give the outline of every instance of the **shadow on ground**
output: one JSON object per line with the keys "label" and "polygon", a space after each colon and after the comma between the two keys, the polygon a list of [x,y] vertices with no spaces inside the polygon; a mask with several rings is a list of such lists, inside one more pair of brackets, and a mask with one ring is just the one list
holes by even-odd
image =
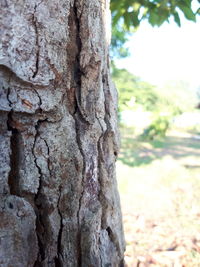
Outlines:
{"label": "shadow on ground", "polygon": [[[188,154],[196,156],[200,156],[200,141],[194,137],[181,137],[169,136],[163,139],[150,141],[142,141],[136,138],[127,137],[123,136],[122,141],[120,154],[118,159],[123,163],[131,167],[133,167],[150,164],[153,161],[157,159],[162,159],[164,156],[169,155],[176,159],[184,158],[188,156]],[[187,165],[186,168],[200,168],[200,165]]]}

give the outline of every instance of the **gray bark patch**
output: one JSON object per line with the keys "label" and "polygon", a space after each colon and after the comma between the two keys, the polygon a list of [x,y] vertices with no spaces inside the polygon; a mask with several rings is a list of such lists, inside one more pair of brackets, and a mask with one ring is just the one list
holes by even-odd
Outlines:
{"label": "gray bark patch", "polygon": [[0,236],[2,244],[0,248],[0,266],[4,267],[15,266],[54,267],[67,266],[71,267],[80,266],[123,266],[124,241],[119,198],[115,175],[115,162],[118,149],[117,110],[117,95],[109,74],[107,29],[105,24],[107,11],[109,7],[107,1],[78,0],[74,1],[57,0],[51,1],[24,0],[26,1],[3,1],[1,5],[2,47],[0,55],[0,147],[2,152],[0,156],[1,165],[0,172],[0,191],[1,205]]}

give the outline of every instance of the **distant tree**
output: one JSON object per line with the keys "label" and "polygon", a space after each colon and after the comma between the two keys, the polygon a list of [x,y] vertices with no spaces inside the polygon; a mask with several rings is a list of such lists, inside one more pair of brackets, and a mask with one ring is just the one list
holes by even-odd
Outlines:
{"label": "distant tree", "polygon": [[113,63],[112,72],[112,76],[113,80],[115,83],[118,90],[119,96],[119,110],[120,112],[124,110],[130,109],[129,105],[131,97],[132,98],[134,98],[134,101],[136,105],[138,104],[143,106],[145,110],[146,110],[150,111],[155,110],[155,107],[159,99],[159,95],[158,94],[155,90],[155,86],[154,86],[149,83],[144,81],[140,78],[132,74],[128,71],[125,69],[118,69]]}

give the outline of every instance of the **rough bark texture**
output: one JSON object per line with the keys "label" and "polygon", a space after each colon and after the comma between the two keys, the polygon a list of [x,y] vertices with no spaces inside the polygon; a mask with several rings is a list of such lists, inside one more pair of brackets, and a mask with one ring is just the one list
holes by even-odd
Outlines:
{"label": "rough bark texture", "polygon": [[0,75],[0,179],[0,267],[50,266],[65,266],[69,267],[82,266],[123,266],[124,245],[120,206],[115,177],[115,164],[118,148],[118,140],[116,116],[117,95],[109,77],[107,32],[105,26],[109,3],[105,0],[8,0],[1,0],[0,5],[1,14]]}

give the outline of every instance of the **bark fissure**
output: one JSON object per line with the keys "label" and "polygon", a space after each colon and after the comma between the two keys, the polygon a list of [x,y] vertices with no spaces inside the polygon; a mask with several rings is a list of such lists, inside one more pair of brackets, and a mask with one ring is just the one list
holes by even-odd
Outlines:
{"label": "bark fissure", "polygon": [[50,148],[47,141],[45,140],[47,139],[45,139],[41,137],[41,138],[44,142],[47,148],[47,165],[50,176],[51,176],[51,172],[50,161]]}
{"label": "bark fissure", "polygon": [[82,260],[81,237],[81,226],[80,215],[82,199],[84,194],[84,188],[85,166],[85,157],[84,152],[82,148],[80,132],[80,122],[89,124],[88,123],[84,116],[80,105],[81,87],[81,76],[82,76],[80,64],[80,55],[82,47],[82,43],[80,33],[80,18],[78,14],[77,6],[77,1],[75,0],[70,14],[69,20],[70,26],[69,24],[70,33],[69,33],[72,37],[73,44],[70,46],[73,47],[68,50],[70,54],[72,48],[76,52],[71,54],[70,63],[73,64],[72,81],[72,87],[75,87],[75,107],[74,112],[72,115],[74,119],[75,124],[76,138],[76,142],[82,158],[83,165],[82,169],[82,173],[81,190],[78,203],[77,218],[78,227],[77,240],[77,251],[78,253],[77,258],[77,262],[78,266],[82,266]]}
{"label": "bark fissure", "polygon": [[0,63],[0,71],[2,71],[8,74],[9,74],[10,77],[12,77],[12,80],[21,85],[31,87],[33,86],[37,88],[43,88],[43,89],[48,87],[49,86],[41,83],[38,83],[34,81],[31,81],[27,79],[27,80],[23,77],[21,77],[15,72],[14,71],[10,66],[7,66]]}
{"label": "bark fissure", "polygon": [[36,49],[36,53],[35,58],[36,56],[35,65],[35,69],[33,73],[32,78],[35,78],[38,73],[39,67],[39,63],[40,49],[39,38],[38,23],[36,14],[37,10],[37,8],[39,4],[36,4],[34,8],[33,18],[32,19],[35,32],[35,41]]}
{"label": "bark fissure", "polygon": [[38,120],[36,125],[35,126],[36,133],[34,139],[34,141],[32,149],[32,153],[34,157],[34,159],[35,165],[38,170],[39,175],[38,180],[39,178],[39,186],[37,190],[37,192],[35,196],[35,199],[37,199],[37,198],[40,193],[42,186],[42,171],[40,167],[37,162],[37,155],[35,154],[35,150],[37,139],[38,139],[40,135],[39,131],[40,123],[44,122],[46,120],[41,121],[43,120]]}
{"label": "bark fissure", "polygon": [[38,214],[37,214],[38,212],[36,211],[36,217],[37,215],[36,223],[36,232],[38,244],[38,253],[37,258],[33,266],[36,267],[42,266],[41,263],[41,261],[45,259],[45,256],[44,245],[41,240],[38,233],[37,229],[38,225],[38,221],[37,220],[39,220],[41,224],[41,219],[38,219]]}
{"label": "bark fissure", "polygon": [[10,99],[11,90],[10,87],[8,87],[7,92],[7,100],[11,109],[9,113],[8,114],[7,121],[7,125],[8,131],[11,131],[10,144],[10,151],[11,149],[10,158],[10,171],[8,177],[8,183],[10,190],[10,194],[19,196],[20,195],[19,190],[19,175],[20,147],[20,135],[19,131],[15,128],[14,128],[12,124],[13,120],[13,113],[12,102]]}
{"label": "bark fissure", "polygon": [[60,202],[61,194],[62,190],[62,186],[60,186],[59,189],[59,195],[58,199],[57,208],[60,218],[60,228],[58,233],[57,248],[57,257],[55,259],[55,267],[61,267],[63,266],[61,258],[62,258],[62,241],[63,225],[64,227],[63,222],[63,216],[59,206]]}
{"label": "bark fissure", "polygon": [[10,190],[10,194],[20,196],[20,194],[19,189],[20,191],[19,184],[19,174],[20,154],[20,133],[17,129],[12,127],[12,117],[13,111],[10,111],[8,114],[8,119],[7,123],[8,127],[8,130],[11,131],[10,146],[11,151],[10,158],[10,170],[8,178],[8,183]]}
{"label": "bark fissure", "polygon": [[76,37],[75,39],[76,53],[74,61],[74,73],[73,77],[75,82],[75,94],[76,106],[75,113],[78,113],[79,115],[79,119],[83,121],[84,123],[89,124],[90,122],[87,117],[81,106],[81,86],[82,88],[81,82],[81,78],[84,74],[81,67],[80,61],[80,57],[82,48],[81,31],[81,26],[80,28],[81,22],[81,14],[78,14],[78,7],[77,9],[78,2],[79,1],[75,0],[73,8],[73,13],[72,17],[74,21],[75,27],[75,32]]}
{"label": "bark fissure", "polygon": [[41,96],[40,95],[37,90],[38,89],[36,89],[32,87],[37,96],[39,100],[39,107],[36,111],[36,113],[42,113],[42,107],[41,109],[42,101]]}
{"label": "bark fissure", "polygon": [[82,259],[81,252],[81,226],[80,215],[82,200],[84,193],[84,186],[85,168],[85,156],[82,147],[80,137],[79,129],[77,119],[75,116],[76,137],[76,141],[80,152],[82,157],[83,163],[82,175],[82,179],[81,183],[82,187],[78,203],[79,203],[77,214],[78,230],[77,242],[78,250],[77,248],[78,254],[78,266],[80,266],[82,265],[81,261],[82,263],[81,257]]}
{"label": "bark fissure", "polygon": [[[10,97],[11,91],[10,87],[8,87],[7,90],[7,95],[6,95],[8,103],[9,103],[9,107],[11,108],[12,111],[12,102],[9,97]],[[4,88],[3,87],[3,89],[4,89]]]}
{"label": "bark fissure", "polygon": [[38,176],[39,181],[39,185],[36,193],[34,199],[36,214],[36,231],[38,242],[38,248],[39,248],[38,252],[38,256],[34,266],[37,267],[40,262],[45,259],[45,254],[44,245],[41,238],[41,231],[40,229],[42,225],[45,230],[45,226],[43,222],[43,219],[41,211],[41,204],[37,201],[41,193],[42,187],[42,175],[43,177],[42,171],[40,167],[37,162],[37,156],[35,152],[36,144],[37,141],[40,136],[39,129],[42,122],[47,121],[45,120],[38,120],[36,125],[35,126],[36,133],[35,134],[34,141],[32,149],[32,153],[34,157],[34,161],[35,165],[38,170],[39,178]]}

